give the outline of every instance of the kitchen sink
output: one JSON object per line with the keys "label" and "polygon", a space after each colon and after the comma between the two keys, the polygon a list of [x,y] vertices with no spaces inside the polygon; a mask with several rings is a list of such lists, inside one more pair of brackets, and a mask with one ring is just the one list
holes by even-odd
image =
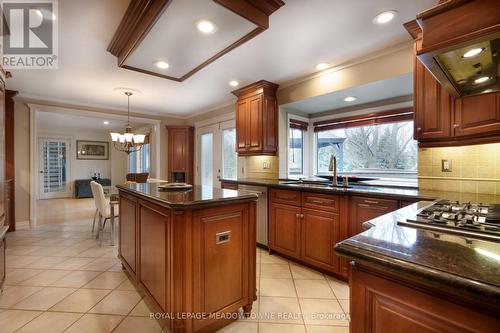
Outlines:
{"label": "kitchen sink", "polygon": [[327,188],[336,189],[340,189],[351,188],[351,186],[347,186],[347,187],[339,185],[335,186],[334,186],[330,183],[314,183],[310,182],[290,181],[285,181],[287,182],[282,182],[279,184],[294,185],[295,185],[306,188],[322,188],[329,189]]}

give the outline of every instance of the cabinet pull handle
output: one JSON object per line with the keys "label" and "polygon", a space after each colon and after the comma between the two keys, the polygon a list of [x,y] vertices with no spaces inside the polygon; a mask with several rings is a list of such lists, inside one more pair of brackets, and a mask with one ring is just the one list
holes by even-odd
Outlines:
{"label": "cabinet pull handle", "polygon": [[379,204],[379,202],[378,201],[368,200],[364,200],[364,203],[371,204]]}
{"label": "cabinet pull handle", "polygon": [[300,218],[300,214],[297,213],[296,216],[296,218]]}
{"label": "cabinet pull handle", "polygon": [[302,218],[304,218],[304,214],[300,214],[300,218],[304,219]]}
{"label": "cabinet pull handle", "polygon": [[420,132],[422,129],[421,127],[418,127],[417,130],[418,131]]}
{"label": "cabinet pull handle", "polygon": [[455,124],[454,123],[453,128],[459,128],[460,127],[459,124]]}
{"label": "cabinet pull handle", "polygon": [[359,204],[359,207],[366,208],[368,208],[373,209],[386,211],[388,208],[389,207],[381,206],[372,206],[364,204]]}
{"label": "cabinet pull handle", "polygon": [[325,205],[327,204],[327,202],[320,200],[310,200],[310,202],[314,204]]}

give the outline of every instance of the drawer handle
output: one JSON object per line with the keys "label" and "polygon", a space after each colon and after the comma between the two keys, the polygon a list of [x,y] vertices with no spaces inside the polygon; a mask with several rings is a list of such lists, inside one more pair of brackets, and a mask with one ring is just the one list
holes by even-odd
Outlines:
{"label": "drawer handle", "polygon": [[363,208],[368,208],[373,209],[386,211],[388,208],[389,207],[381,206],[372,206],[364,204],[360,204],[359,206]]}
{"label": "drawer handle", "polygon": [[279,199],[284,199],[289,200],[294,199],[297,197],[294,195],[277,195],[276,197]]}
{"label": "drawer handle", "polygon": [[368,200],[364,200],[364,203],[371,204],[379,204],[379,202],[377,201]]}
{"label": "drawer handle", "polygon": [[313,200],[310,200],[310,203],[321,205],[328,205],[332,203],[331,201],[314,200]]}

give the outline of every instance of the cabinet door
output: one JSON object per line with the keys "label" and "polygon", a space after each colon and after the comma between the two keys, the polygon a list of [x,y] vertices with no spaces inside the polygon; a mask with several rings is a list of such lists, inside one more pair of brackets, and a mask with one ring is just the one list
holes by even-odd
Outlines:
{"label": "cabinet door", "polygon": [[140,244],[140,281],[147,289],[164,311],[167,311],[166,302],[166,286],[169,285],[167,281],[168,276],[166,263],[167,247],[166,231],[170,229],[170,219],[168,214],[168,210],[162,207],[141,201],[139,208]]}
{"label": "cabinet door", "polygon": [[417,140],[423,140],[437,138],[447,138],[451,136],[451,120],[452,98],[418,59],[415,59],[414,106],[415,136]]}
{"label": "cabinet door", "polygon": [[352,197],[350,205],[350,218],[349,233],[351,237],[364,231],[362,225],[365,222],[398,209],[398,200],[391,200],[374,198],[358,197]]}
{"label": "cabinet door", "polygon": [[456,136],[479,135],[494,132],[500,132],[500,92],[484,94],[461,98],[455,101],[455,124],[453,125]]}
{"label": "cabinet door", "polygon": [[248,142],[248,134],[247,136],[248,131],[247,110],[247,99],[238,101],[236,113],[236,124],[237,132],[236,130],[237,140],[237,151],[241,153],[246,151]]}
{"label": "cabinet door", "polygon": [[125,197],[124,195],[120,194],[119,205],[119,253],[120,255],[128,265],[133,272],[136,273],[136,256],[137,252],[136,243],[136,202]]}
{"label": "cabinet door", "polygon": [[275,203],[271,203],[269,207],[269,244],[270,248],[295,258],[300,259],[300,220],[301,208],[299,207],[284,205]]}
{"label": "cabinet door", "polygon": [[4,239],[0,239],[0,289],[2,288],[5,278],[6,274],[5,263],[5,241]]}
{"label": "cabinet door", "polygon": [[301,224],[302,231],[301,236],[302,240],[301,253],[301,259],[313,265],[338,273],[338,258],[334,253],[333,247],[339,238],[339,218],[338,214],[320,211],[316,209],[308,209],[304,208],[301,215],[302,219]]}
{"label": "cabinet door", "polygon": [[249,151],[261,151],[263,148],[263,144],[262,140],[263,138],[262,105],[262,95],[256,95],[258,96],[251,97],[248,102],[248,110],[247,108],[248,116],[248,129]]}
{"label": "cabinet door", "polygon": [[170,171],[177,172],[185,172],[186,167],[187,163],[187,134],[188,136],[187,130],[181,129],[172,129],[171,132],[170,139],[172,140],[172,144],[170,146],[173,151],[172,158],[172,170]]}

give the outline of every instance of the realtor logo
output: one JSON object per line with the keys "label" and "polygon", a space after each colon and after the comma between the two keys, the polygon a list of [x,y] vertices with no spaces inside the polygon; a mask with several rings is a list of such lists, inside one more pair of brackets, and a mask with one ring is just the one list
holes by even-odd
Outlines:
{"label": "realtor logo", "polygon": [[57,0],[33,0],[29,1],[19,0],[1,0],[3,14],[1,18],[2,36],[2,64],[5,69],[57,69],[58,65],[57,48],[57,44],[58,40],[57,35]]}

